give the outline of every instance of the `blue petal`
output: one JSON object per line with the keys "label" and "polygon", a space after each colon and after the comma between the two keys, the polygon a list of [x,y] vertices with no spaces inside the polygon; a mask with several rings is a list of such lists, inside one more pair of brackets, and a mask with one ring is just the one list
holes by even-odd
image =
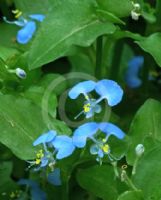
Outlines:
{"label": "blue petal", "polygon": [[28,43],[31,38],[32,38],[34,33],[36,30],[36,23],[32,21],[28,21],[30,22],[27,22],[25,26],[21,29],[18,31],[17,36],[17,41],[22,44],[24,44]]}
{"label": "blue petal", "polygon": [[61,182],[60,173],[60,169],[58,168],[56,168],[53,172],[48,174],[48,182],[56,186],[60,186],[62,183]]}
{"label": "blue petal", "polygon": [[89,112],[85,113],[85,115],[87,119],[92,117],[94,114],[94,108],[91,108]]}
{"label": "blue petal", "polygon": [[54,139],[57,134],[56,131],[51,130],[46,133],[37,138],[34,142],[33,145],[34,146],[41,144],[50,142]]}
{"label": "blue petal", "polygon": [[94,108],[94,112],[99,113],[103,110],[102,109],[100,105],[96,105]]}
{"label": "blue petal", "polygon": [[28,16],[32,19],[38,20],[36,21],[42,22],[44,20],[45,16],[46,15],[38,14],[33,14]]}
{"label": "blue petal", "polygon": [[122,88],[114,81],[112,80],[102,80],[97,83],[95,88],[96,92],[100,95],[102,99],[107,99],[109,105],[112,106],[116,105],[117,104],[122,100],[123,92]]}
{"label": "blue petal", "polygon": [[125,79],[125,81],[129,88],[137,88],[141,86],[142,84],[142,80],[140,78],[132,76],[126,76]]}
{"label": "blue petal", "polygon": [[61,136],[57,136],[53,142],[52,143],[55,148],[58,152],[57,151],[56,157],[57,159],[61,159],[67,157],[72,154],[75,149],[75,146],[73,144],[72,138],[69,137],[65,135],[66,136],[62,135]]}
{"label": "blue petal", "polygon": [[133,75],[136,76],[134,75],[138,75],[140,69],[143,65],[144,61],[144,57],[140,56],[135,56],[135,57],[131,59],[128,63],[128,72]]}
{"label": "blue petal", "polygon": [[90,149],[90,153],[93,155],[97,155],[99,150],[99,149],[98,145],[95,144],[91,146]]}
{"label": "blue petal", "polygon": [[104,152],[100,149],[99,148],[98,154],[99,158],[103,158],[104,156]]}
{"label": "blue petal", "polygon": [[103,132],[107,134],[108,136],[113,135],[117,137],[119,139],[123,139],[125,135],[125,133],[119,128],[115,125],[111,123],[101,122],[103,123],[100,123],[99,129]]}
{"label": "blue petal", "polygon": [[40,167],[46,167],[49,161],[50,160],[46,157],[44,157],[41,159],[41,163]]}
{"label": "blue petal", "polygon": [[41,190],[37,182],[33,181],[29,179],[20,179],[17,183],[20,185],[25,185],[30,187],[31,191],[31,193],[32,199],[37,200],[46,200],[46,196],[45,192]]}
{"label": "blue petal", "polygon": [[46,193],[39,188],[32,188],[31,191],[31,199],[34,200],[46,200],[47,199],[46,194]]}
{"label": "blue petal", "polygon": [[86,141],[88,137],[91,137],[97,132],[98,128],[98,124],[94,122],[91,122],[84,124],[80,126],[74,131],[73,136],[73,142],[76,147],[82,148],[86,145]]}
{"label": "blue petal", "polygon": [[69,97],[72,99],[76,99],[80,94],[84,94],[85,95],[93,90],[94,90],[96,83],[93,81],[83,81],[85,82],[81,82],[75,85],[69,92]]}
{"label": "blue petal", "polygon": [[142,83],[141,79],[139,78],[139,74],[140,70],[143,65],[144,59],[142,56],[137,56],[135,57],[129,61],[127,70],[125,74],[125,81],[127,85],[131,88],[135,88],[139,87]]}

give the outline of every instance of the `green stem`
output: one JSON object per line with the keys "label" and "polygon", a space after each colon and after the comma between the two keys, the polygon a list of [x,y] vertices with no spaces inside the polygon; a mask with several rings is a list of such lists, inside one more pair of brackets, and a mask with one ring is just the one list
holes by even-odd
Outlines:
{"label": "green stem", "polygon": [[125,170],[123,170],[121,174],[121,178],[123,182],[124,181],[131,189],[136,191],[137,190],[138,190],[135,186],[131,180],[128,176]]}
{"label": "green stem", "polygon": [[136,171],[136,169],[139,159],[139,157],[137,156],[134,163],[132,171],[132,175],[135,175]]}
{"label": "green stem", "polygon": [[114,53],[111,68],[110,78],[114,80],[117,80],[118,78],[119,71],[121,59],[123,50],[123,44],[124,46],[123,40],[118,40],[114,48],[114,52],[113,50]]}
{"label": "green stem", "polygon": [[117,162],[112,162],[113,168],[114,168],[114,172],[116,177],[119,178],[119,173],[117,167]]}
{"label": "green stem", "polygon": [[103,36],[99,36],[96,41],[96,66],[95,71],[95,75],[99,80],[102,76],[102,57],[103,43]]}

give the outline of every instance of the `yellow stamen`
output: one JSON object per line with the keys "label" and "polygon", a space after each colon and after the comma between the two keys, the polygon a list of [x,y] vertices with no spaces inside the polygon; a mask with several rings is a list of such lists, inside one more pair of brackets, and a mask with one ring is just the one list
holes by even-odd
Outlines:
{"label": "yellow stamen", "polygon": [[85,99],[88,100],[89,100],[89,99],[88,95],[85,95]]}
{"label": "yellow stamen", "polygon": [[41,161],[41,159],[36,159],[35,162],[36,165],[39,165]]}
{"label": "yellow stamen", "polygon": [[15,18],[19,18],[22,14],[22,12],[20,10],[16,9],[17,10],[13,10],[12,13],[15,14]]}
{"label": "yellow stamen", "polygon": [[84,105],[83,108],[85,113],[89,112],[90,110],[90,103],[88,103]]}
{"label": "yellow stamen", "polygon": [[43,150],[40,150],[36,155],[37,158],[41,158],[44,157]]}
{"label": "yellow stamen", "polygon": [[110,152],[109,151],[109,146],[110,145],[106,144],[102,146],[102,150],[106,153]]}
{"label": "yellow stamen", "polygon": [[104,142],[105,144],[106,140],[105,137],[103,140],[102,138],[102,142]]}

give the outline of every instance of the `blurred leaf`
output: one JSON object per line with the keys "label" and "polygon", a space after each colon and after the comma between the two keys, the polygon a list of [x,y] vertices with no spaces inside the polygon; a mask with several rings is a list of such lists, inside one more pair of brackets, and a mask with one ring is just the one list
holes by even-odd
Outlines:
{"label": "blurred leaf", "polygon": [[107,23],[100,22],[94,14],[94,0],[84,0],[80,2],[79,0],[71,1],[73,0],[67,0],[56,8],[50,13],[41,25],[41,27],[38,32],[35,39],[32,44],[31,50],[29,54],[29,68],[32,69],[39,67],[44,64],[52,61],[60,57],[67,55],[71,49],[73,45],[84,46],[90,46],[95,39],[100,35],[113,33],[115,30],[115,26],[109,22]]}
{"label": "blurred leaf", "polygon": [[113,200],[117,199],[116,181],[115,181],[113,168],[110,166],[106,165],[102,166],[97,165],[86,169],[82,169],[78,171],[77,175],[77,179],[81,187],[82,187],[93,194],[105,200]]}
{"label": "blurred leaf", "polygon": [[42,14],[42,13],[44,14],[49,12],[49,10],[51,10],[52,3],[54,3],[54,0],[49,0],[45,1],[41,0],[28,1],[24,0],[14,0],[14,2],[16,6],[16,8],[22,11],[23,13],[28,14]]}
{"label": "blurred leaf", "polygon": [[136,191],[127,191],[120,195],[117,200],[144,200],[142,193],[142,191],[138,191],[140,190]]}
{"label": "blurred leaf", "polygon": [[16,25],[13,25],[4,23],[0,23],[0,44],[5,46],[8,47],[14,47],[18,46],[16,44],[16,36],[18,28]]}
{"label": "blurred leaf", "polygon": [[[42,104],[42,100],[45,92],[45,88],[36,86],[32,86],[34,87],[30,87],[27,91],[26,90],[24,94],[25,98],[27,98],[33,101],[33,102],[39,106],[40,106],[41,109],[45,109]],[[47,104],[48,105],[46,109],[47,109],[46,112],[49,112],[52,117],[56,117],[56,113],[57,101],[56,95],[52,92],[52,93],[47,101],[48,101]]]}
{"label": "blurred leaf", "polygon": [[161,148],[159,144],[159,147],[154,148],[150,151],[147,153],[145,153],[145,155],[139,162],[136,169],[136,173],[134,177],[133,176],[133,181],[137,188],[142,189],[146,200],[157,200],[161,199],[161,189],[160,191],[161,185],[161,176],[160,178],[161,170],[161,161],[160,157],[161,153]]}
{"label": "blurred leaf", "polygon": [[161,58],[160,54],[161,50],[161,33],[155,33],[151,35],[150,36],[139,41],[136,41],[137,44],[145,51],[152,55],[154,59],[161,68]]}
{"label": "blurred leaf", "polygon": [[4,46],[0,45],[0,58],[1,58],[5,61],[6,61],[19,54],[18,50],[13,48],[8,48]]}
{"label": "blurred leaf", "polygon": [[21,98],[15,98],[14,96],[6,95],[0,95],[0,130],[1,134],[0,141],[1,142],[5,145],[17,156],[22,159],[29,159],[34,158],[35,152],[35,147],[32,146],[33,141],[41,134],[43,133],[46,128],[41,115],[41,111],[40,108],[35,105],[31,102],[25,99]]}
{"label": "blurred leaf", "polygon": [[145,148],[145,151],[150,149],[153,148],[154,144],[157,144],[157,142],[161,142],[161,136],[160,132],[161,128],[161,103],[155,100],[151,99],[150,99],[146,101],[137,112],[131,124],[129,132],[129,136],[131,139],[128,152],[127,153],[127,161],[129,164],[133,164],[134,161],[136,156],[135,155],[135,148],[139,143],[144,144]]}
{"label": "blurred leaf", "polygon": [[96,0],[101,8],[111,13],[112,13],[118,17],[124,17],[129,16],[131,11],[133,8],[131,1],[132,0],[121,0],[123,1],[117,0],[102,0],[104,1],[100,0]]}
{"label": "blurred leaf", "polygon": [[[12,163],[10,162],[1,162],[0,167],[0,181],[1,179],[0,184],[0,199],[5,199],[5,197],[6,196],[6,198],[7,200],[9,197],[10,192],[16,190],[17,188],[17,184],[10,178],[12,170]],[[5,194],[3,197],[3,193],[4,194],[6,193],[6,195]]]}

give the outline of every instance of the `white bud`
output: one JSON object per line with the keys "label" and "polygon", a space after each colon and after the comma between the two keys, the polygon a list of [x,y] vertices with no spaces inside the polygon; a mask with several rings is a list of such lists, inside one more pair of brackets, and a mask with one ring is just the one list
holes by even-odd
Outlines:
{"label": "white bud", "polygon": [[135,149],[136,155],[140,157],[141,155],[142,157],[143,152],[144,154],[145,149],[143,144],[138,144]]}
{"label": "white bud", "polygon": [[18,77],[22,79],[25,79],[26,77],[26,73],[23,69],[19,68],[16,68],[15,72]]}
{"label": "white bud", "polygon": [[136,3],[134,4],[133,4],[135,9],[138,9],[139,11],[140,7],[140,4]]}
{"label": "white bud", "polygon": [[140,15],[140,13],[136,13],[136,12],[132,10],[131,12],[131,16],[133,20],[138,20]]}

